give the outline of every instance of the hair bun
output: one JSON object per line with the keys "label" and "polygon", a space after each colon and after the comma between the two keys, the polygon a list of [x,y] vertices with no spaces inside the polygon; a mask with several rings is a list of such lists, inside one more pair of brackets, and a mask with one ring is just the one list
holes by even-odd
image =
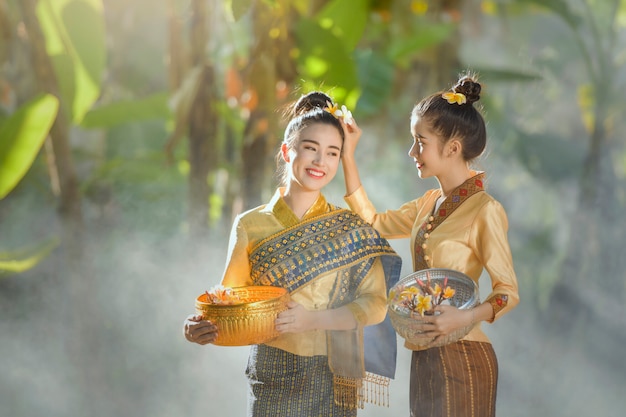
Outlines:
{"label": "hair bun", "polygon": [[322,109],[327,106],[327,102],[332,102],[332,100],[329,96],[322,92],[318,91],[314,91],[304,95],[300,97],[297,101],[294,106],[293,111],[294,117],[308,112],[315,109]]}
{"label": "hair bun", "polygon": [[471,76],[463,76],[457,83],[452,90],[457,93],[461,93],[465,95],[467,99],[467,103],[471,104],[479,100],[481,91],[481,85],[476,79]]}

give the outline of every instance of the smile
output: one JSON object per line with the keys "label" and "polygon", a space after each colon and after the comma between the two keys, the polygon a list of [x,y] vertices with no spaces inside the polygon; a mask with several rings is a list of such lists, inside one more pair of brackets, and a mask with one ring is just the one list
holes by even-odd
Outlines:
{"label": "smile", "polygon": [[310,169],[308,169],[306,170],[309,175],[320,178],[324,176],[325,174],[324,172],[316,170]]}

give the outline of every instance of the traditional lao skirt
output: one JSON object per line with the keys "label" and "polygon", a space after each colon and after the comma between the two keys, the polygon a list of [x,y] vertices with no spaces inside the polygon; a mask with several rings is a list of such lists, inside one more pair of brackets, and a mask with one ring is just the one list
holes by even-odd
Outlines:
{"label": "traditional lao skirt", "polygon": [[248,401],[248,417],[314,417],[356,417],[357,409],[336,405],[334,396],[333,375],[330,370],[327,356],[298,356],[280,349],[261,344],[252,346],[246,371],[249,384]]}
{"label": "traditional lao skirt", "polygon": [[448,345],[413,352],[411,364],[410,387],[410,401],[411,417],[495,417],[495,409],[498,372],[498,363],[491,343],[466,341],[462,340]]}

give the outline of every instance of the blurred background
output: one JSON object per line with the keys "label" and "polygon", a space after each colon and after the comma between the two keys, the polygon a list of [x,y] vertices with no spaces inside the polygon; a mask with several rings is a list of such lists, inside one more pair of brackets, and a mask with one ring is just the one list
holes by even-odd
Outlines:
{"label": "blurred background", "polygon": [[[481,102],[488,125],[488,151],[477,167],[488,172],[488,189],[508,210],[510,238],[522,301],[516,309],[492,325],[482,325],[493,341],[500,367],[497,407],[500,417],[589,415],[622,416],[626,408],[624,347],[626,343],[626,222],[623,214],[626,207],[626,98],[626,2],[617,0],[224,0],[0,0],[0,415],[16,417],[149,416],[245,416],[247,347],[197,346],[184,341],[182,320],[193,311],[195,297],[220,281],[233,215],[268,200],[276,186],[274,157],[283,135],[285,107],[302,93],[321,89],[352,110],[364,132],[358,152],[365,186],[378,209],[395,208],[438,184],[420,179],[407,153],[411,143],[408,118],[413,104],[427,94],[451,87],[462,71],[476,72],[484,86]],[[408,416],[409,351],[401,347],[389,408],[368,406],[359,416]],[[326,193],[329,201],[345,207],[341,172]],[[410,274],[408,240],[390,242],[405,259],[403,274]],[[489,280],[481,277],[482,292],[489,292]]]}

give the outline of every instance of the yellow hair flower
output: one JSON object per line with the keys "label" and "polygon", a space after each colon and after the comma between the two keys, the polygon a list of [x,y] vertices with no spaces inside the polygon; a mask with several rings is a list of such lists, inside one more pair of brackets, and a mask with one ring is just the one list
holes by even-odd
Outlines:
{"label": "yellow hair flower", "polygon": [[453,104],[456,103],[460,105],[466,103],[467,99],[465,95],[461,93],[450,92],[442,93],[442,97],[447,100],[449,104]]}
{"label": "yellow hair flower", "polygon": [[351,124],[353,119],[351,111],[344,105],[341,106],[341,110],[336,103],[331,103],[327,101],[326,103],[327,105],[324,110],[332,114],[335,118],[340,119],[341,117],[346,124]]}
{"label": "yellow hair flower", "polygon": [[336,103],[331,103],[327,101],[326,104],[328,105],[323,109],[326,111],[332,114],[333,116],[338,117],[337,112],[340,112]]}

